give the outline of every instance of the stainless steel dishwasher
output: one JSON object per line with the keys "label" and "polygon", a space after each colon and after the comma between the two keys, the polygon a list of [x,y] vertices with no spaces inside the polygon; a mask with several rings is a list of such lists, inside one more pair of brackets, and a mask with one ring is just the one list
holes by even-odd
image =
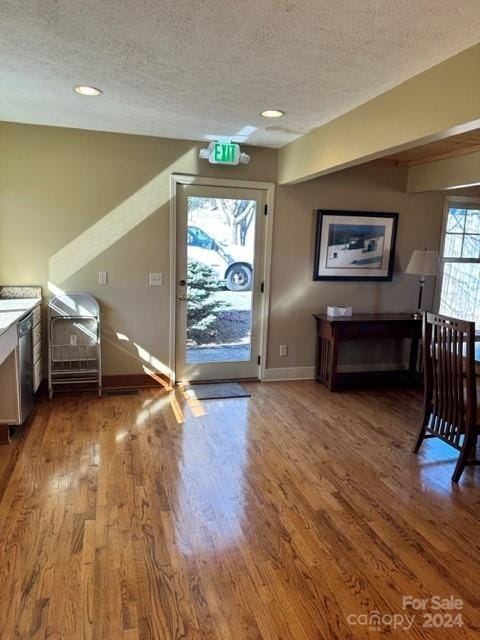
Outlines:
{"label": "stainless steel dishwasher", "polygon": [[33,387],[33,354],[32,343],[33,315],[29,314],[25,319],[21,320],[18,324],[18,338],[19,378],[18,382],[19,388],[19,399],[19,420],[17,424],[23,424],[28,417],[32,409],[34,400]]}

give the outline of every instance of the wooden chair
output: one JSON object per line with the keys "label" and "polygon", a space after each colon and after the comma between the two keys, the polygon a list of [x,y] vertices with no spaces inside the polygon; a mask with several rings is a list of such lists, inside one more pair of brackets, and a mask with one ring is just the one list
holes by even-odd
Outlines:
{"label": "wooden chair", "polygon": [[475,450],[479,429],[477,410],[477,397],[475,373],[475,323],[460,320],[430,313],[424,313],[423,320],[424,403],[424,417],[416,443],[414,453],[418,452],[424,438],[437,437],[458,450],[460,454],[451,481],[457,484],[466,465],[480,463],[470,457]]}

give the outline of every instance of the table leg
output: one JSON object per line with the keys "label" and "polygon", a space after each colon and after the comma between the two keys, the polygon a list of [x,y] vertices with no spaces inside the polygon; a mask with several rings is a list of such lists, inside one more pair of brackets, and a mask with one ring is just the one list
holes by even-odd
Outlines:
{"label": "table leg", "polygon": [[321,361],[322,357],[321,353],[322,347],[322,340],[319,334],[317,332],[316,340],[315,363],[315,378],[316,382],[322,382],[321,375],[321,366],[322,362]]}
{"label": "table leg", "polygon": [[337,388],[337,376],[338,354],[338,341],[335,338],[330,344],[330,360],[329,364],[328,385],[330,391],[335,391]]}
{"label": "table leg", "polygon": [[410,355],[409,364],[408,379],[410,384],[412,385],[415,383],[418,372],[418,361],[419,341],[418,337],[411,340]]}
{"label": "table leg", "polygon": [[10,428],[7,424],[3,424],[1,425],[0,426],[0,444],[9,444],[10,442]]}

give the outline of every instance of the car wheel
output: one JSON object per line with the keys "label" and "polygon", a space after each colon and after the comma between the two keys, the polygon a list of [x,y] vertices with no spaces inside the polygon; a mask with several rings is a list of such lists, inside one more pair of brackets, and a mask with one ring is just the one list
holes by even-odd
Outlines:
{"label": "car wheel", "polygon": [[231,291],[247,291],[251,289],[252,283],[252,271],[249,266],[241,264],[237,264],[230,267],[226,277],[226,286]]}

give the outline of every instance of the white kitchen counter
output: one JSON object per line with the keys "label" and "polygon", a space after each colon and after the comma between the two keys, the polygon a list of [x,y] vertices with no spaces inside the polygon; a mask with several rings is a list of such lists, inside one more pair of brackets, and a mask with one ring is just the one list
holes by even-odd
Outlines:
{"label": "white kitchen counter", "polygon": [[41,303],[41,298],[24,298],[22,299],[0,299],[0,338],[11,327],[23,318]]}
{"label": "white kitchen counter", "polygon": [[[18,286],[2,285],[0,289],[0,441],[9,442],[11,426],[23,424],[29,415],[33,402],[33,395],[38,389],[42,380],[41,339],[41,286]],[[25,339],[26,334],[18,335],[18,324],[31,313],[32,317],[31,339]]]}

